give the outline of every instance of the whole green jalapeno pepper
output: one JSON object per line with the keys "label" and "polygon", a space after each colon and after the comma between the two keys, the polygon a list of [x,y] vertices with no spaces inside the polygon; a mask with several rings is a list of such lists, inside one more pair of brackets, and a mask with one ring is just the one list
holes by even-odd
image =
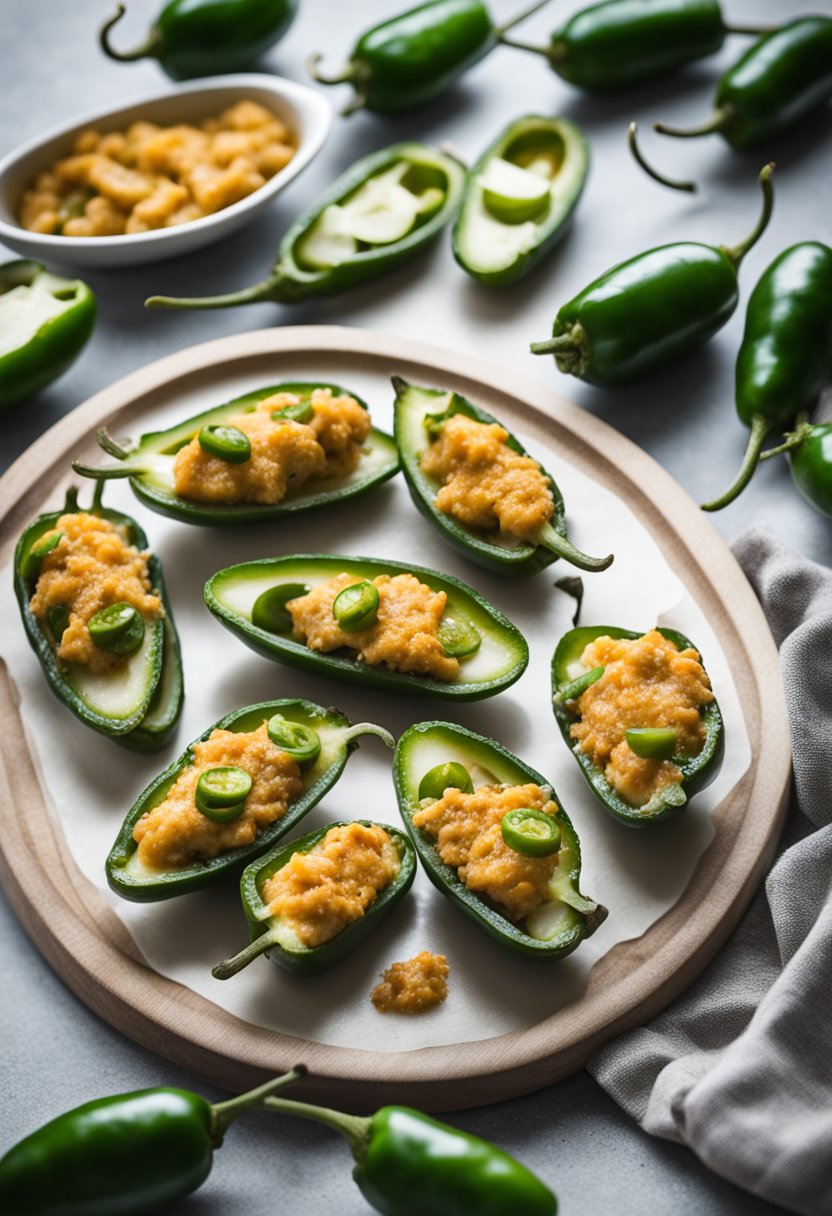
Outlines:
{"label": "whole green jalapeno pepper", "polygon": [[790,463],[793,480],[804,498],[825,515],[832,517],[832,422],[811,426],[791,453]]}
{"label": "whole green jalapeno pepper", "polygon": [[670,136],[693,138],[713,133],[720,133],[733,148],[744,149],[760,146],[824,104],[832,95],[832,18],[821,16],[800,18],[767,34],[754,44],[722,78],[716,91],[714,112],[709,120],[695,128],[683,129],[660,123],[653,124],[656,131]]}
{"label": "whole green jalapeno pepper", "polygon": [[774,430],[783,431],[815,403],[827,381],[832,363],[832,249],[819,242],[802,242],[783,251],[765,271],[749,298],[744,335],[736,363],[736,408],[739,416],[751,432],[742,466],[732,486],[717,498],[701,505],[707,511],[717,511],[732,502],[748,484],[758,464],[765,439]]}
{"label": "whole green jalapeno pepper", "polygon": [[637,379],[708,340],[725,324],[735,310],[739,297],[737,271],[744,257],[766,229],[772,211],[773,193],[770,180],[774,165],[766,165],[758,176],[764,198],[760,216],[750,235],[733,247],[713,246],[697,243],[675,243],[650,250],[611,268],[562,307],[556,315],[551,339],[530,345],[534,354],[553,354],[560,371],[597,385],[612,385]]}
{"label": "whole green jalapeno pepper", "polygon": [[530,1216],[556,1216],[557,1198],[537,1176],[501,1149],[477,1137],[433,1119],[413,1109],[400,1106],[386,1106],[367,1118],[282,1098],[267,1098],[263,1106],[276,1112],[306,1118],[325,1124],[345,1137],[355,1158],[353,1177],[366,1201],[383,1216]]}
{"label": "whole green jalapeno pepper", "polygon": [[[63,662],[56,653],[69,620],[70,605],[51,604],[44,626],[29,607],[44,559],[59,543],[46,534],[54,532],[62,515],[79,512],[76,489],[69,489],[62,510],[41,515],[25,529],[17,544],[14,560],[14,586],[26,635],[39,661],[53,694],[86,725],[133,750],[145,752],[158,750],[167,744],[178,722],[183,702],[183,681],[179,641],[158,558],[150,552],[146,564],[154,593],[162,600],[164,615],[146,621],[132,609],[115,626],[104,621],[103,634],[95,640],[100,648],[125,655],[125,662],[106,674],[92,674],[81,664]],[[111,523],[128,543],[140,551],[148,549],[147,537],[133,518],[101,506],[101,482],[88,511]]]}
{"label": "whole green jalapeno pepper", "polygon": [[[581,851],[577,833],[549,781],[497,742],[451,723],[431,720],[410,726],[398,740],[393,761],[393,774],[400,813],[424,869],[435,887],[497,943],[514,953],[536,960],[551,961],[570,954],[601,925],[607,915],[606,909],[580,892]],[[435,836],[415,824],[412,817],[430,800],[440,800],[449,786],[470,793],[483,786],[523,786],[537,784],[558,807],[557,815],[542,815],[549,825],[548,838],[557,841],[549,851],[558,853],[557,863],[548,882],[547,899],[520,921],[511,919],[498,904],[466,886],[457,869],[443,860]]]}
{"label": "whole green jalapeno pepper", "polygon": [[112,59],[123,63],[154,57],[173,80],[235,72],[249,67],[283,36],[294,18],[298,0],[168,0],[153,24],[146,42],[131,51],[119,52],[111,45],[110,32],[126,12],[125,4],[118,4],[115,13],[100,30],[99,39],[103,51]]}
{"label": "whole green jalapeno pepper", "polygon": [[363,34],[354,46],[345,69],[335,77],[324,76],[317,71],[322,55],[314,54],[308,61],[309,71],[315,80],[326,85],[351,83],[355,91],[353,98],[341,112],[344,116],[363,108],[383,114],[394,115],[425,103],[444,92],[455,80],[494,49],[503,33],[544,6],[549,0],[540,0],[522,13],[500,27],[495,27],[482,0],[429,0],[419,6],[386,20]]}
{"label": "whole green jalapeno pepper", "polygon": [[262,1106],[266,1097],[305,1075],[307,1069],[301,1064],[288,1073],[235,1098],[214,1105],[191,1091],[171,1088],[153,1088],[90,1101],[53,1119],[11,1148],[0,1161],[0,1209],[9,1216],[140,1216],[155,1212],[198,1189],[211,1172],[214,1150],[220,1147],[229,1125],[248,1110]]}
{"label": "whole green jalapeno pepper", "polygon": [[[376,735],[391,749],[394,741],[386,730],[369,722],[352,725],[340,709],[328,709],[301,699],[284,699],[240,708],[211,726],[141,793],[125,818],[105,863],[108,885],[121,897],[136,902],[160,901],[196,890],[239,870],[283,839],[338,781],[363,736]],[[181,773],[194,763],[194,745],[204,741],[216,730],[244,733],[255,731],[267,720],[267,731],[275,746],[287,752],[299,764],[302,787],[282,816],[258,831],[253,841],[206,860],[196,860],[166,869],[144,866],[133,834],[138,821],[162,802]],[[299,738],[305,738],[305,748],[298,750]]]}
{"label": "whole green jalapeno pepper", "polygon": [[221,308],[269,300],[288,305],[311,296],[337,294],[386,273],[421,252],[455,214],[461,196],[465,175],[463,166],[451,156],[421,143],[399,143],[364,157],[343,174],[325,194],[297,219],[280,242],[276,264],[268,278],[240,291],[214,297],[192,298],[153,296],[145,301],[147,307],[184,308]]}
{"label": "whole green jalapeno pepper", "polygon": [[759,34],[760,29],[726,25],[717,0],[604,0],[580,11],[553,33],[549,46],[535,46],[502,37],[504,44],[545,56],[553,72],[579,88],[603,91],[629,86],[661,75],[687,63],[713,54],[720,50],[728,34]]}
{"label": "whole green jalapeno pepper", "polygon": [[[627,744],[636,755],[656,762],[670,758],[681,771],[681,779],[663,787],[641,806],[632,805],[608,780],[605,769],[593,762],[592,756],[577,745],[570,729],[581,717],[579,700],[583,693],[605,675],[604,666],[587,670],[582,657],[587,646],[601,637],[635,640],[644,634],[612,626],[582,626],[568,631],[560,640],[553,655],[551,672],[554,715],[564,741],[575,758],[587,783],[606,810],[619,821],[630,826],[643,827],[675,817],[695,794],[712,782],[719,773],[724,755],[724,730],[721,712],[715,699],[701,706],[699,711],[704,732],[701,750],[693,755],[679,754],[667,756],[668,737],[663,728],[640,727],[626,732]],[[695,648],[686,636],[673,629],[661,628],[657,631],[679,650]]]}
{"label": "whole green jalapeno pepper", "polygon": [[58,277],[46,271],[40,263],[25,258],[0,265],[0,332],[5,336],[0,343],[0,410],[14,405],[41,390],[65,372],[79,355],[92,333],[96,314],[96,298],[85,282]]}

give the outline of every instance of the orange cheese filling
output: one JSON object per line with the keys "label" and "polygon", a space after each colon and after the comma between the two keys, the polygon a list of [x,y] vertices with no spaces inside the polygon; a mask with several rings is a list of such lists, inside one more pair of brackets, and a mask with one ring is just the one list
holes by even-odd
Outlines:
{"label": "orange cheese filling", "polygon": [[345,633],[334,619],[332,609],[335,598],[345,587],[364,581],[358,576],[343,573],[312,589],[307,595],[288,601],[287,608],[293,620],[293,637],[315,651],[328,652],[346,647],[354,650],[359,661],[395,670],[450,681],[460,673],[459,661],[445,653],[437,632],[448,599],[445,591],[434,591],[411,574],[381,575],[372,580],[379,593],[377,621],[365,631]]}
{"label": "orange cheese filling", "polygon": [[293,930],[305,946],[314,947],[331,940],[350,924],[361,918],[377,897],[395,879],[400,867],[399,851],[389,835],[381,826],[355,822],[334,827],[307,853],[298,852],[263,885],[262,898],[268,904],[270,916],[278,917]]}
{"label": "orange cheese filling", "polygon": [[[303,790],[296,761],[270,741],[265,720],[257,730],[250,732],[213,730],[208,739],[193,745],[193,763],[181,771],[162,802],[145,813],[134,826],[133,837],[138,843],[138,860],[150,867],[160,869],[177,868],[212,859],[237,848],[253,843],[257,834],[284,815],[290,803]],[[245,800],[243,813],[231,822],[219,823],[208,818],[196,808],[195,793],[200,774],[208,768],[230,766],[244,769],[252,777],[252,788]]]}
{"label": "orange cheese filling", "polygon": [[371,430],[371,422],[367,411],[349,395],[334,396],[329,388],[316,388],[311,395],[312,416],[308,424],[272,417],[274,412],[300,403],[300,397],[291,393],[278,393],[259,401],[255,410],[230,417],[223,422],[246,433],[251,445],[251,458],[239,464],[228,463],[204,450],[196,437],[177,452],[173,464],[174,486],[178,496],[196,501],[223,504],[250,503],[274,504],[282,501],[287,494],[299,490],[310,478],[326,479],[346,476],[356,468],[361,454],[361,446]]}
{"label": "orange cheese filling", "polygon": [[393,963],[383,974],[380,982],[371,992],[370,998],[377,1011],[384,1013],[391,1012],[409,1014],[416,1014],[428,1011],[442,1003],[447,997],[449,968],[445,956],[422,951],[414,957],[405,961]]}
{"label": "orange cheese filling", "polygon": [[554,503],[549,483],[539,464],[530,457],[515,452],[508,445],[508,432],[498,424],[477,422],[463,414],[455,414],[443,423],[438,437],[421,456],[421,468],[425,474],[443,482],[435,500],[436,508],[470,527],[485,531],[498,530],[524,540],[532,539],[554,514]]}
{"label": "orange cheese filling", "polygon": [[512,921],[521,922],[537,907],[551,900],[549,885],[558,864],[558,853],[542,857],[532,857],[515,852],[503,841],[501,827],[502,817],[511,810],[529,807],[555,817],[559,809],[548,793],[534,783],[520,786],[482,786],[470,794],[450,787],[440,799],[422,807],[412,817],[414,825],[434,838],[441,860],[454,868],[467,888],[490,899]]}
{"label": "orange cheese filling", "polygon": [[655,629],[636,639],[597,638],[586,647],[580,660],[589,669],[604,665],[604,675],[581,695],[577,703],[580,719],[571,726],[571,735],[596,767],[602,768],[612,788],[631,806],[642,807],[664,788],[682,780],[682,770],[671,761],[639,758],[626,742],[625,731],[639,727],[673,728],[677,737],[676,755],[696,756],[705,744],[706,730],[700,710],[714,699],[708,677],[694,648],[680,650]]}
{"label": "orange cheese filling", "polygon": [[99,610],[119,602],[129,603],[148,621],[163,615],[161,600],[152,591],[147,561],[149,555],[128,544],[122,531],[106,519],[88,512],[64,514],[44,537],[64,533],[57,546],[43,561],[30,606],[41,627],[46,629],[48,609],[60,606],[69,610],[69,621],[60,639],[54,639],[58,659],[83,666],[95,673],[105,672],[124,665],[126,658],[104,651],[95,645],[86,625]]}

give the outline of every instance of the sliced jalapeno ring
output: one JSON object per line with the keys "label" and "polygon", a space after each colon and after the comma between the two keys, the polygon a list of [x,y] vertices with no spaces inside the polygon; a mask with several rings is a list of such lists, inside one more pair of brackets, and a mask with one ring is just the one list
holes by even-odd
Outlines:
{"label": "sliced jalapeno ring", "polygon": [[441,799],[448,788],[458,789],[465,793],[472,793],[474,788],[469,771],[460,762],[448,762],[436,766],[425,773],[420,782],[418,789],[418,797],[420,801],[424,799]]}
{"label": "sliced jalapeno ring", "polygon": [[200,813],[215,822],[229,822],[239,817],[244,810],[245,800],[252,788],[252,778],[246,770],[233,766],[218,766],[206,770],[200,774],[195,791],[195,804]]}
{"label": "sliced jalapeno ring", "polygon": [[440,621],[438,632],[438,636],[446,656],[461,658],[475,653],[481,645],[481,635],[471,622],[463,618],[447,616]]}
{"label": "sliced jalapeno ring", "polygon": [[145,625],[143,617],[133,605],[125,602],[118,602],[100,610],[91,617],[87,626],[92,641],[101,650],[124,657],[128,657],[137,651],[143,642],[145,631]]}
{"label": "sliced jalapeno ring", "polygon": [[321,742],[318,733],[310,726],[290,721],[277,713],[267,722],[267,734],[272,743],[295,760],[301,768],[309,767],[316,761],[321,751]]}
{"label": "sliced jalapeno ring", "polygon": [[506,813],[501,819],[501,831],[503,840],[512,851],[528,856],[539,857],[551,855],[559,850],[561,836],[560,829],[551,816],[532,808],[518,808]]}
{"label": "sliced jalapeno ring", "polygon": [[39,576],[44,559],[57,548],[63,536],[63,532],[54,532],[38,539],[31,546],[21,564],[21,574],[23,578],[36,580]]}
{"label": "sliced jalapeno ring", "polygon": [[308,585],[297,583],[284,583],[271,588],[261,594],[256,600],[252,608],[252,622],[255,627],[277,634],[291,630],[293,623],[291,615],[285,605],[290,601],[308,594],[309,589]]}
{"label": "sliced jalapeno ring", "polygon": [[244,463],[251,458],[251,444],[247,435],[237,427],[225,424],[212,424],[201,428],[197,436],[200,447],[209,454],[227,463],[234,464]]}
{"label": "sliced jalapeno ring", "polygon": [[55,641],[59,643],[68,625],[70,616],[70,609],[64,605],[60,604],[53,604],[47,610],[46,617],[48,627]]}
{"label": "sliced jalapeno ring", "polygon": [[309,422],[312,418],[314,413],[312,405],[309,400],[305,400],[296,403],[287,405],[273,411],[271,416],[274,421],[290,420],[305,424]]}
{"label": "sliced jalapeno ring", "polygon": [[567,701],[576,700],[593,684],[603,676],[605,670],[605,666],[598,666],[558,689],[555,699],[560,704]]}
{"label": "sliced jalapeno ring", "polygon": [[631,750],[639,757],[651,760],[668,760],[676,753],[677,743],[677,735],[675,730],[671,728],[661,728],[639,727],[625,731],[625,739]]}
{"label": "sliced jalapeno ring", "polygon": [[376,623],[378,615],[379,599],[378,588],[371,582],[366,580],[351,585],[343,589],[335,598],[332,609],[333,618],[345,633],[357,633],[369,628]]}

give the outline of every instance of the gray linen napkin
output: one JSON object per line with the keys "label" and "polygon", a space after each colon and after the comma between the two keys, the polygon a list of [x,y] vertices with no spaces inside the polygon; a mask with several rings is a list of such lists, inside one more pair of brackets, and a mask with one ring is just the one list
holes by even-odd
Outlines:
{"label": "gray linen napkin", "polygon": [[739,536],[732,549],[761,601],[779,648],[794,754],[794,793],[778,858],[738,929],[700,979],[656,1020],[607,1044],[587,1065],[599,1083],[648,1133],[688,1145],[711,1170],[757,1195],[805,1216],[829,1216],[832,1211],[832,756],[832,571],[802,558],[766,530],[754,529]]}

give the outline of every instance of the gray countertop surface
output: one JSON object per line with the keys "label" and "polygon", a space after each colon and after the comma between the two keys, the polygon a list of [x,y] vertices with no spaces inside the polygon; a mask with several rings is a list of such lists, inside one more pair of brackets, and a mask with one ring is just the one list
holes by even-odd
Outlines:
{"label": "gray countertop surface", "polygon": [[[695,142],[662,140],[648,129],[654,117],[687,125],[705,116],[718,75],[744,50],[748,40],[730,37],[721,53],[649,86],[610,96],[581,94],[553,76],[543,61],[506,48],[497,51],[442,100],[396,121],[364,114],[338,119],[320,156],[261,219],[220,244],[180,259],[114,272],[81,272],[99,296],[99,319],[93,339],[73,369],[34,400],[0,417],[0,471],[6,468],[44,429],[95,392],[154,359],[211,338],[272,325],[323,323],[364,326],[487,355],[540,379],[623,432],[657,458],[697,500],[713,495],[732,478],[747,438],[733,411],[733,366],[743,324],[744,304],[714,341],[648,380],[617,391],[592,388],[558,373],[549,359],[535,361],[527,352],[529,340],[546,337],[558,306],[607,267],[652,245],[680,239],[733,243],[752,225],[758,206],[756,175],[765,159],[777,161],[775,219],[740,271],[744,296],[778,251],[800,239],[830,240],[829,202],[832,192],[827,113],[757,153],[732,153],[718,136]],[[345,296],[288,307],[267,304],[210,313],[147,313],[141,303],[149,293],[206,294],[239,287],[264,276],[286,224],[342,170],[364,153],[403,137],[448,142],[472,160],[509,120],[526,112],[561,113],[580,123],[592,143],[593,171],[572,230],[554,255],[530,278],[501,292],[476,285],[458,271],[445,238],[421,261]],[[778,1211],[714,1176],[684,1147],[647,1138],[584,1072],[527,1097],[455,1115],[453,1121],[517,1154],[558,1192],[564,1216],[720,1213],[735,1216]],[[0,1111],[0,1152],[46,1119],[93,1096],[161,1084],[186,1086],[216,1097],[210,1087],[129,1041],[93,1015],[58,980],[20,929],[6,903],[0,903],[4,1082]],[[67,118],[162,87],[167,80],[152,61],[124,67],[104,59],[94,36],[108,3],[4,0],[0,53],[5,91],[0,124],[0,155]],[[349,1180],[349,1151],[328,1130],[257,1114],[231,1132],[207,1184],[174,1210],[212,1216],[243,1211],[261,1216],[280,1210],[358,1216],[369,1209]],[[765,525],[814,560],[832,563],[832,528],[797,495],[783,460],[765,465],[741,500],[711,520],[726,540],[750,525]],[[324,50],[328,69],[340,63],[359,31],[401,9],[400,0],[301,0],[301,12],[287,36],[261,66],[304,82],[304,60],[311,50]],[[627,157],[624,136],[628,120],[639,119],[646,154],[673,176],[695,176],[702,188],[696,196],[667,192],[645,178]],[[781,21],[802,11],[796,0],[728,0],[728,17],[737,24]],[[134,0],[118,34],[119,46],[137,42],[157,9],[153,0]],[[530,21],[522,36],[538,41],[580,5],[565,0]],[[505,19],[515,8],[509,0],[492,0],[495,14]],[[329,92],[334,105],[347,98],[343,87]],[[832,12],[828,2],[809,6],[813,11]]]}

